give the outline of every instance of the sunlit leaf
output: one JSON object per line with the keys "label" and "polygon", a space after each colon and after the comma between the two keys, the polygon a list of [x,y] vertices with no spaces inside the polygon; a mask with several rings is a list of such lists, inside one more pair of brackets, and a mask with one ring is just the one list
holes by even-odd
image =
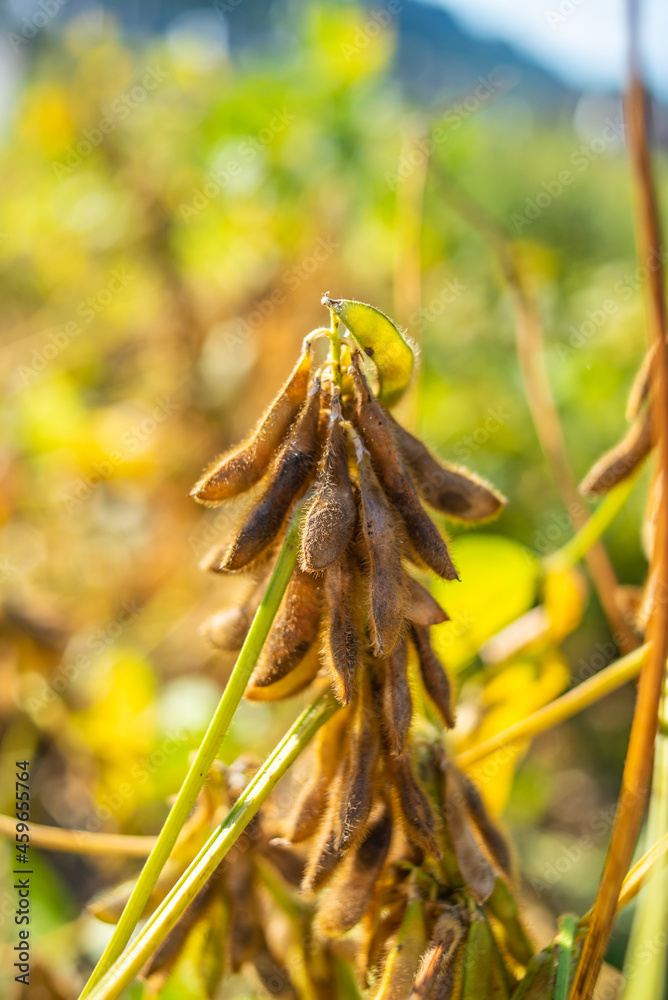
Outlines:
{"label": "sunlit leaf", "polygon": [[544,583],[544,602],[550,623],[550,635],[555,642],[559,642],[567,635],[574,631],[581,621],[587,593],[587,586],[581,573],[574,569],[561,572],[547,573]]}
{"label": "sunlit leaf", "polygon": [[414,364],[414,351],[392,320],[379,310],[367,304],[350,300],[323,300],[342,321],[365,354],[372,360],[377,370],[379,382],[379,391],[378,398],[385,404],[390,406],[397,402],[409,384]]}
{"label": "sunlit leaf", "polygon": [[[485,741],[554,699],[566,689],[570,680],[570,672],[567,662],[556,650],[548,649],[539,665],[529,660],[516,660],[494,676],[485,687],[481,698],[486,709],[480,725],[456,747],[460,752]],[[497,815],[502,812],[507,802],[518,763],[524,757],[530,741],[517,741],[493,755],[472,766],[469,772],[480,788],[488,808]]]}
{"label": "sunlit leaf", "polygon": [[469,534],[455,539],[452,544],[452,555],[460,576],[460,581],[435,580],[432,586],[433,594],[449,615],[451,620],[435,627],[430,631],[434,648],[450,669],[457,669],[474,658],[485,641],[532,606],[535,598],[539,569],[538,562],[531,551],[513,540],[495,535]]}

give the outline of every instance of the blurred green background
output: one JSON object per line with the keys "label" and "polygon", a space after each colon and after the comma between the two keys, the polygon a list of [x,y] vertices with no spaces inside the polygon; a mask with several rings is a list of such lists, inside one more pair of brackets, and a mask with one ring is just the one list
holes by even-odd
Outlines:
{"label": "blurred green background", "polygon": [[[565,544],[572,533],[531,422],[515,354],[513,310],[489,241],[461,218],[439,179],[444,168],[510,231],[542,310],[550,377],[576,477],[623,433],[625,399],[646,344],[626,157],[620,134],[600,140],[607,119],[621,120],[617,102],[555,89],[550,100],[533,101],[525,70],[481,62],[428,93],[410,85],[410,60],[400,73],[398,21],[390,9],[381,28],[368,10],[350,4],[306,3],[273,8],[271,39],[251,32],[230,50],[215,30],[195,31],[189,21],[165,33],[132,35],[110,13],[81,14],[22,44],[0,142],[0,262],[2,351],[0,541],[3,628],[0,647],[1,811],[11,815],[14,760],[32,760],[32,819],[46,824],[132,834],[156,831],[232,666],[197,633],[207,614],[241,595],[244,582],[205,575],[197,564],[227,527],[227,515],[196,507],[186,493],[212,455],[242,438],[293,365],[303,335],[327,320],[319,299],[324,292],[371,302],[397,319],[421,347],[420,378],[399,413],[438,453],[486,476],[510,498],[502,518],[480,532],[515,540],[541,557]],[[588,909],[600,874],[634,701],[629,686],[570,723],[537,739],[498,803],[518,845],[532,920],[543,937],[557,912]],[[68,996],[107,934],[79,912],[94,891],[137,870],[135,861],[89,859],[34,851],[34,997]],[[546,683],[537,705],[613,658],[609,628],[590,592],[550,674],[484,668],[475,656],[461,666],[463,730],[499,702],[527,707],[526,692]],[[506,621],[527,609],[537,598],[531,559],[514,569],[502,544],[493,542],[470,562],[479,576],[477,615],[485,617],[486,573],[517,602]],[[646,483],[643,479],[605,539],[621,583],[640,586],[647,568],[640,537]],[[298,712],[293,702],[274,706],[243,704],[224,748],[227,761],[246,748],[264,754]],[[585,834],[592,844],[550,885],[549,870]],[[607,957],[620,964],[629,914],[624,915]],[[13,927],[3,892],[3,959],[11,947]],[[664,196],[668,175],[662,151],[656,163]]]}

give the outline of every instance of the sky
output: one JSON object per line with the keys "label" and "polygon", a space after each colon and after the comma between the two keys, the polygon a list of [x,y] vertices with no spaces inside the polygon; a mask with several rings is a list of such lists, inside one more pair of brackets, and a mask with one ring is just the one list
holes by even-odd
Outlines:
{"label": "sky", "polygon": [[[626,0],[430,0],[451,12],[470,31],[484,37],[504,40],[549,67],[566,81],[584,89],[619,89],[623,84],[625,72]],[[648,83],[664,99],[668,99],[668,0],[645,0],[641,5],[642,14],[641,25],[645,71]]]}

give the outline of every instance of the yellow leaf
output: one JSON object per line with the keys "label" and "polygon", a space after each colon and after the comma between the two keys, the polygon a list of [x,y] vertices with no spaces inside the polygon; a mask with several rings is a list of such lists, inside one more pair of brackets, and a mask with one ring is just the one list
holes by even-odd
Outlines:
{"label": "yellow leaf", "polygon": [[467,534],[455,539],[452,544],[452,554],[460,576],[460,581],[435,580],[431,590],[452,619],[430,630],[434,648],[452,670],[456,670],[475,657],[483,643],[498,631],[525,612],[534,603],[539,568],[537,560],[531,551],[513,540],[500,536],[484,534]]}
{"label": "yellow leaf", "polygon": [[582,574],[577,570],[572,568],[565,571],[548,573],[544,582],[544,602],[550,622],[550,635],[554,642],[558,643],[567,635],[574,631],[581,621],[588,589]]}

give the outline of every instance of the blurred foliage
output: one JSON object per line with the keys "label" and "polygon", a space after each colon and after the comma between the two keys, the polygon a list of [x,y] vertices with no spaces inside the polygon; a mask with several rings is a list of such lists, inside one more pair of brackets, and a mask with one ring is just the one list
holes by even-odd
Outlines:
{"label": "blurred foliage", "polygon": [[[572,531],[540,452],[526,406],[514,350],[513,316],[490,249],[445,201],[427,176],[421,238],[422,301],[406,316],[395,298],[395,262],[406,246],[396,180],[407,135],[427,112],[408,106],[392,73],[393,29],[370,33],[362,9],[310,3],[285,22],[280,49],[230,56],[216,38],[176,28],[165,37],[131,45],[108,17],[72,20],[63,31],[25,46],[22,85],[2,140],[0,226],[2,356],[0,542],[4,623],[0,652],[2,811],[10,814],[13,761],[32,759],[33,821],[85,829],[142,833],[156,831],[232,666],[196,633],[208,612],[243,594],[244,580],[206,578],[197,562],[227,528],[227,515],[199,510],[186,494],[210,455],[241,438],[293,364],[302,336],[323,321],[322,292],[375,302],[421,343],[421,371],[411,401],[420,431],[436,451],[489,477],[511,500],[497,524],[454,543],[464,582],[440,585],[458,629],[442,625],[441,655],[461,676],[459,747],[486,737],[557,695],[591,663],[597,670],[615,656],[598,604],[571,577],[541,581],[538,559],[566,542]],[[573,158],[587,142],[568,118],[547,121],[511,93],[447,129],[432,154],[517,237],[544,315],[549,367],[573,466],[580,476],[624,427],[624,400],[645,345],[625,159],[619,142],[575,167]],[[600,869],[630,718],[632,692],[625,690],[505,762],[491,794],[519,841],[525,875],[546,881],[545,893],[527,894],[543,927],[560,908],[588,906]],[[35,861],[35,963],[50,968],[65,994],[80,972],[78,953],[94,958],[105,936],[92,920],[75,916],[92,891],[135,872],[136,862],[45,854]],[[505,663],[480,668],[479,645],[539,601],[552,616],[553,638]],[[248,748],[264,754],[297,712],[292,706],[243,705],[224,748],[226,761]],[[638,539],[644,490],[640,486],[606,538],[621,582],[639,585],[646,569]],[[576,178],[516,233],[512,221],[570,165]],[[547,867],[585,833],[594,843],[565,879],[549,886]],[[440,119],[450,96],[427,114]]]}

